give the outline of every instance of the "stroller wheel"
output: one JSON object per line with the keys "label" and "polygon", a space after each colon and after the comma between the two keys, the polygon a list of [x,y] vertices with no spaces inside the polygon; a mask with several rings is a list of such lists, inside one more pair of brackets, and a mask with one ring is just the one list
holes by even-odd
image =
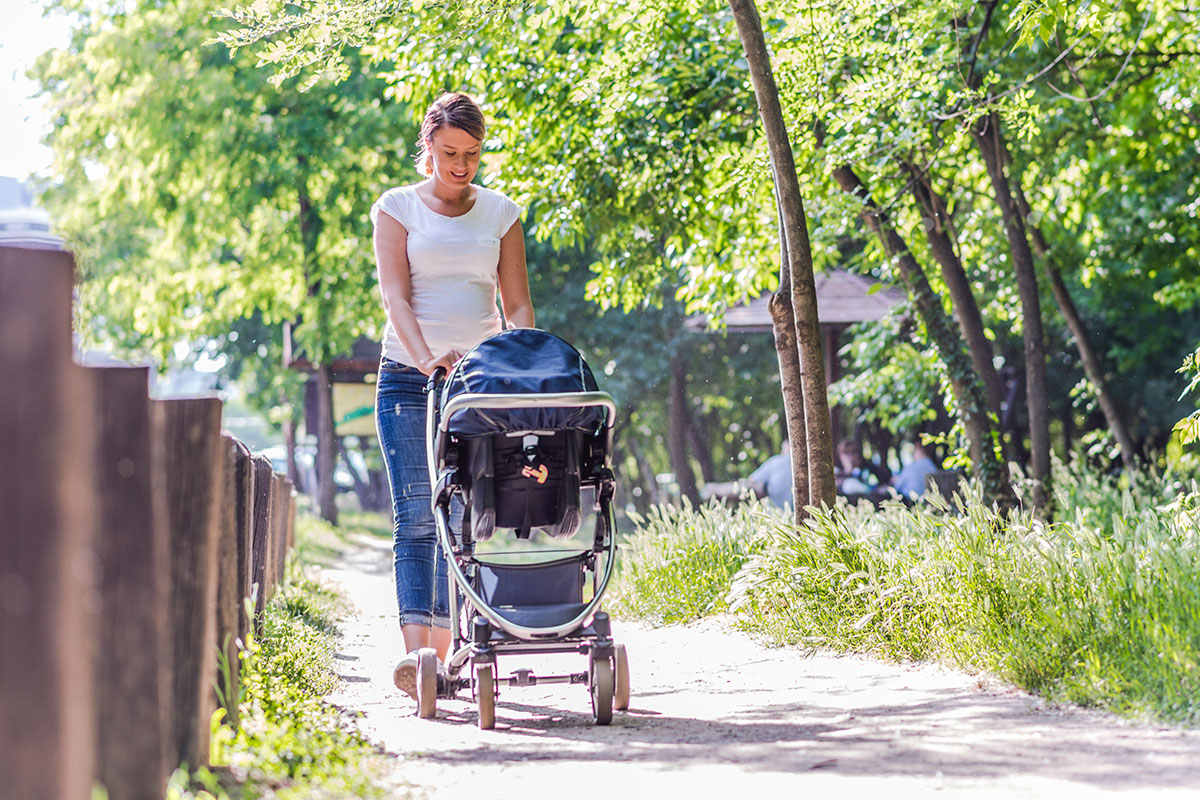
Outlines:
{"label": "stroller wheel", "polygon": [[591,663],[591,697],[594,720],[597,725],[608,725],[612,719],[614,687],[614,680],[612,662],[609,657],[593,657]]}
{"label": "stroller wheel", "polygon": [[475,673],[475,690],[479,712],[478,724],[480,729],[487,730],[493,729],[495,724],[495,696],[494,664],[488,663],[478,664]]}
{"label": "stroller wheel", "polygon": [[615,644],[615,687],[613,707],[617,710],[628,710],[630,697],[630,678],[627,654],[625,644]]}
{"label": "stroller wheel", "polygon": [[437,687],[437,666],[438,662],[436,651],[431,648],[421,648],[417,654],[417,686],[418,716],[423,719],[432,719],[436,713]]}

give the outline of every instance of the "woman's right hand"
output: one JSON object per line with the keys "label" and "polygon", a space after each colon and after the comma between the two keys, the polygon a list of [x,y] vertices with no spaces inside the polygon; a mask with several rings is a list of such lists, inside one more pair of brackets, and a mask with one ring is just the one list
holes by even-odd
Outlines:
{"label": "woman's right hand", "polygon": [[463,354],[460,350],[450,349],[440,355],[434,356],[420,362],[418,367],[423,374],[430,377],[438,367],[442,367],[448,372],[452,370],[457,361],[461,359]]}

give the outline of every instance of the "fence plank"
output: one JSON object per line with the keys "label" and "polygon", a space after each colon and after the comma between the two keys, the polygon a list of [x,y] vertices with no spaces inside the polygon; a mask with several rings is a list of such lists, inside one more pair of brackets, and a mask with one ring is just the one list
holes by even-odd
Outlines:
{"label": "fence plank", "polygon": [[273,479],[273,542],[274,590],[280,588],[286,577],[286,559],[288,546],[287,533],[288,479],[280,473],[275,473]]}
{"label": "fence plank", "polygon": [[277,567],[275,555],[277,548],[277,522],[279,513],[277,487],[277,476],[273,471],[267,479],[269,485],[267,503],[268,508],[267,517],[267,530],[264,548],[264,605],[269,602],[274,594],[277,581]]}
{"label": "fence plank", "polygon": [[110,800],[136,800],[164,797],[169,769],[166,748],[167,701],[170,684],[167,607],[168,550],[163,472],[162,435],[152,429],[151,401],[148,396],[148,368],[117,368],[88,369],[95,388],[95,418],[100,428],[95,470],[99,499],[99,550],[103,607],[97,675],[99,700],[97,777],[107,789]]}
{"label": "fence plank", "polygon": [[163,417],[162,427],[165,443],[169,537],[171,559],[170,612],[172,663],[172,702],[168,748],[173,761],[195,767],[207,762],[210,719],[214,707],[211,688],[216,674],[216,562],[223,484],[224,455],[220,433],[222,403],[215,398],[164,400],[153,406]]}
{"label": "fence plank", "polygon": [[250,455],[245,445],[226,435],[223,439],[224,465],[223,475],[224,491],[220,512],[221,522],[218,550],[218,578],[216,624],[218,648],[223,655],[223,669],[218,673],[217,685],[225,698],[215,697],[216,701],[227,709],[227,721],[232,725],[237,726],[237,696],[240,679],[240,666],[238,658],[238,640],[242,634],[240,619],[244,616],[242,601],[247,590],[247,583],[238,563],[245,563],[244,543],[249,517],[243,513],[247,505],[245,478]]}
{"label": "fence plank", "polygon": [[267,458],[260,456],[254,458],[254,523],[252,547],[252,581],[257,586],[254,624],[257,632],[261,633],[262,614],[266,604],[268,589],[267,583],[268,547],[271,524],[272,466]]}
{"label": "fence plank", "polygon": [[254,531],[255,467],[253,457],[248,448],[243,445],[244,454],[238,456],[236,480],[239,488],[235,500],[235,508],[238,527],[238,595],[239,599],[238,622],[238,635],[244,643],[251,630],[250,625],[252,620],[245,610],[245,599],[251,596],[254,584],[252,564],[253,558],[252,552]]}
{"label": "fence plank", "polygon": [[0,247],[0,443],[0,698],[0,770],[5,798],[86,798],[95,769],[94,646],[100,600],[96,590],[95,491],[89,475],[95,448],[89,381],[71,361],[71,306],[74,262],[67,253]]}
{"label": "fence plank", "polygon": [[296,506],[296,495],[295,486],[289,477],[286,482],[287,507],[286,512],[287,534],[287,546],[289,550],[295,547],[295,528]]}

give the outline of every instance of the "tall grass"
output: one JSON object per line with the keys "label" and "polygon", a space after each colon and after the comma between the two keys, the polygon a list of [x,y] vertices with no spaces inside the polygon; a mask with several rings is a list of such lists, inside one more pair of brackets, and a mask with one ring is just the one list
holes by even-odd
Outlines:
{"label": "tall grass", "polygon": [[[1186,724],[1200,724],[1200,486],[1168,484],[1159,478],[1114,479],[1077,466],[1059,467],[1055,522],[1045,524],[1026,512],[998,513],[971,496],[952,505],[937,497],[909,509],[896,502],[879,508],[842,506],[816,513],[798,530],[783,518],[748,510],[728,511],[722,538],[742,542],[747,561],[731,582],[728,598],[741,624],[780,641],[909,659],[936,659],[987,670],[1048,697]],[[695,512],[665,513],[654,523],[657,530],[693,528]],[[672,563],[671,554],[655,551],[653,563]],[[720,594],[705,575],[706,593]],[[646,570],[635,564],[626,568],[636,575]],[[671,577],[671,587],[686,579]]]}
{"label": "tall grass", "polygon": [[647,516],[629,515],[637,533],[621,544],[614,591],[610,596],[610,608],[619,615],[662,623],[684,622],[727,610],[729,583],[749,558],[755,536],[768,521],[768,516],[756,517],[718,504],[694,508],[685,502],[684,507],[659,506],[652,508]]}

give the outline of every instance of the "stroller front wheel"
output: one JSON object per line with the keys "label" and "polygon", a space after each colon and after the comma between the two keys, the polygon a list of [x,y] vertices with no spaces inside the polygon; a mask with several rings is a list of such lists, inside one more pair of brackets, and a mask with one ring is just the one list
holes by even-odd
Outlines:
{"label": "stroller front wheel", "polygon": [[614,679],[612,661],[609,656],[601,656],[592,658],[591,667],[591,693],[592,707],[595,724],[600,725],[608,725],[612,719],[614,692]]}
{"label": "stroller front wheel", "polygon": [[495,686],[494,663],[484,663],[477,666],[475,670],[475,690],[479,712],[478,725],[481,730],[489,730],[494,728],[495,722]]}
{"label": "stroller front wheel", "polygon": [[431,648],[421,648],[417,654],[417,686],[418,716],[423,719],[433,719],[436,714],[437,686],[437,670],[438,662],[436,651]]}
{"label": "stroller front wheel", "polygon": [[624,711],[628,709],[630,698],[630,680],[627,651],[624,644],[616,644],[614,649],[615,653],[615,682],[614,709]]}

